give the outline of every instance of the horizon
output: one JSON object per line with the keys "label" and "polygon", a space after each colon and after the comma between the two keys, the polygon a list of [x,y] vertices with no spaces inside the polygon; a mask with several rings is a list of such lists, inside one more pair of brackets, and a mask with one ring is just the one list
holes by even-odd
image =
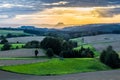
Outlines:
{"label": "horizon", "polygon": [[[118,0],[115,1],[111,0],[85,0],[87,1],[81,0],[76,0],[78,1],[72,0],[35,0],[3,0],[5,1],[0,1],[0,26],[8,26],[12,27],[12,25],[17,25],[15,26],[24,25],[31,25],[44,28],[61,28],[68,27],[74,25],[79,25],[96,24],[103,24],[120,23],[120,1]],[[64,25],[56,26],[56,25],[61,22]]]}
{"label": "horizon", "polygon": [[[42,28],[55,29],[61,29],[73,27],[81,27],[91,25],[103,25],[116,24],[120,24],[120,23],[97,23],[95,24],[85,24],[81,25],[77,24],[76,25],[72,24],[60,26],[58,26],[58,28],[56,24],[35,24],[37,25],[33,24],[24,25],[20,24],[12,24],[10,27],[10,24],[4,25],[0,25],[0,28],[19,28],[23,26],[29,26],[27,27],[32,26],[36,28]],[[42,27],[42,25],[43,25],[43,26]],[[57,27],[55,27],[55,26],[56,26]]]}

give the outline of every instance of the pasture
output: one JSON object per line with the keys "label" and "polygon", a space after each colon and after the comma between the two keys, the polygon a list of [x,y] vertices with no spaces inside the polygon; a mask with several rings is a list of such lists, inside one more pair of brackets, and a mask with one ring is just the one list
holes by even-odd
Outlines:
{"label": "pasture", "polygon": [[41,75],[56,75],[67,74],[76,73],[85,72],[98,71],[105,70],[109,70],[110,68],[103,64],[98,61],[98,60],[90,58],[83,58],[85,59],[77,58],[67,59],[61,60],[57,58],[53,58],[55,59],[52,59],[48,61],[44,62],[40,62],[31,64],[18,65],[12,66],[4,66],[0,68],[3,70],[9,71],[13,72],[26,74]]}

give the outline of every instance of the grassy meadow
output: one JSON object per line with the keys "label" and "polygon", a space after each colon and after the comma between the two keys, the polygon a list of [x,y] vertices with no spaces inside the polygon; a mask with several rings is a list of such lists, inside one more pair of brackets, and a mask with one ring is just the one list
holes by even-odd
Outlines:
{"label": "grassy meadow", "polygon": [[42,75],[54,75],[69,74],[74,73],[85,72],[98,71],[105,70],[109,70],[110,68],[103,64],[98,61],[98,60],[90,58],[74,58],[61,60],[56,58],[50,60],[49,61],[36,63],[30,64],[19,65],[13,66],[6,66],[0,67],[3,71],[4,70],[12,72],[27,74]]}

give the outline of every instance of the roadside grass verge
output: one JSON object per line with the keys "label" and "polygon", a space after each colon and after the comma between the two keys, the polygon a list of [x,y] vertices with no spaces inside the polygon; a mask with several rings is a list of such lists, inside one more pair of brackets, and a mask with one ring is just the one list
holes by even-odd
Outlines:
{"label": "roadside grass verge", "polygon": [[110,70],[110,68],[105,65],[101,63],[97,60],[93,58],[74,58],[61,60],[57,58],[54,58],[46,62],[42,62],[29,64],[20,65],[12,66],[4,66],[0,67],[1,70],[9,71],[12,72],[26,74],[41,75],[57,75],[68,74],[75,73],[86,72],[97,71],[106,70]]}

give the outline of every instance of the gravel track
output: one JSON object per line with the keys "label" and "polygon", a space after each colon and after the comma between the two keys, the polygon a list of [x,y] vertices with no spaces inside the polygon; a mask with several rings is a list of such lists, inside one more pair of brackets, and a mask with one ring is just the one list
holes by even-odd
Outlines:
{"label": "gravel track", "polygon": [[29,75],[19,74],[13,73],[2,71],[0,71],[0,79],[3,80],[120,80],[120,70],[114,70],[110,71],[104,71],[94,72],[84,73],[72,74],[57,76],[39,76]]}

